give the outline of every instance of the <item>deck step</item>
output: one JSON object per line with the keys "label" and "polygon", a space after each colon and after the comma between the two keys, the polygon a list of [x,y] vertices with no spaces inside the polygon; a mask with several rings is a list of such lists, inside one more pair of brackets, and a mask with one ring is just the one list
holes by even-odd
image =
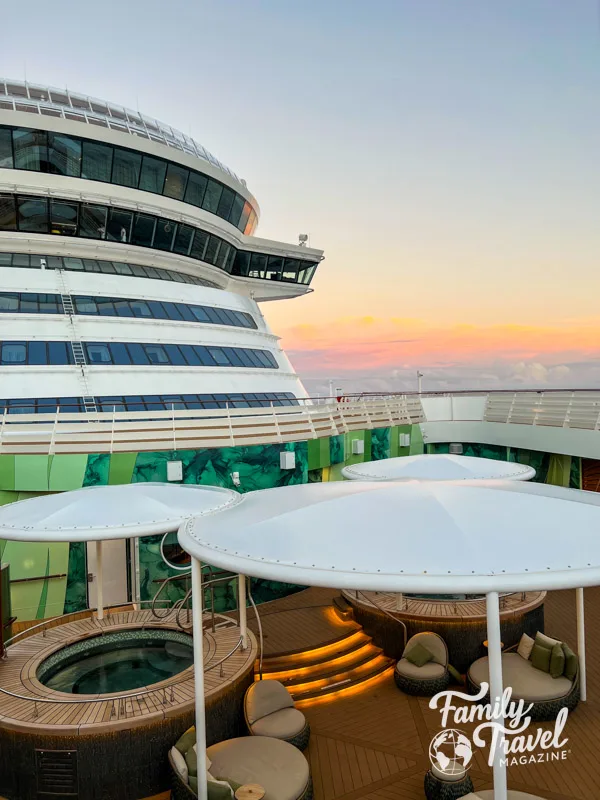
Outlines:
{"label": "deck step", "polygon": [[365,645],[371,643],[371,638],[359,628],[317,647],[300,652],[264,658],[263,663],[263,672],[274,672],[300,668],[322,663],[359,649]]}
{"label": "deck step", "polygon": [[294,669],[288,669],[276,671],[263,669],[263,677],[278,680],[292,691],[294,686],[311,681],[327,678],[338,675],[342,672],[355,669],[371,661],[375,658],[383,654],[383,650],[369,642],[357,649],[347,652],[338,657],[325,660],[306,666],[300,666]]}
{"label": "deck step", "polygon": [[394,665],[393,659],[383,656],[378,656],[355,669],[342,672],[322,681],[314,681],[299,685],[289,690],[295,702],[299,702],[325,696],[329,694],[355,687],[363,683],[381,675]]}
{"label": "deck step", "polygon": [[354,610],[351,604],[341,595],[340,595],[333,598],[333,608],[336,614],[341,620],[348,621],[354,619]]}

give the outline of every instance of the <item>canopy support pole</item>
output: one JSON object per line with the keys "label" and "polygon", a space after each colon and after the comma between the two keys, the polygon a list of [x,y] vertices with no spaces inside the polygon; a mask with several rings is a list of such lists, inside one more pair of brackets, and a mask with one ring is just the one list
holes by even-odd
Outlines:
{"label": "canopy support pole", "polygon": [[203,603],[202,570],[201,562],[192,556],[191,561],[192,593],[193,630],[194,670],[195,700],[195,719],[197,762],[198,796],[199,800],[207,800],[206,741],[205,701],[204,696],[203,634]]}
{"label": "canopy support pole", "polygon": [[242,641],[242,649],[247,650],[247,609],[246,586],[246,576],[239,573],[238,580],[238,600],[239,616],[240,634]]}
{"label": "canopy support pole", "polygon": [[586,671],[585,630],[584,593],[583,588],[576,588],[577,619],[577,642],[579,665],[580,698],[584,703],[587,698]]}
{"label": "canopy support pole", "polygon": [[103,596],[103,574],[102,551],[102,541],[98,540],[96,543],[96,583],[97,581],[96,591],[97,619],[101,621],[104,617]]}
{"label": "canopy support pole", "polygon": [[[486,595],[488,650],[490,688],[490,702],[494,710],[494,721],[503,726],[504,722],[502,712],[503,679],[502,674],[502,653],[499,597],[498,592],[491,592]],[[505,761],[502,748],[503,736],[499,736],[493,758],[493,768],[494,800],[507,800],[507,778]]]}

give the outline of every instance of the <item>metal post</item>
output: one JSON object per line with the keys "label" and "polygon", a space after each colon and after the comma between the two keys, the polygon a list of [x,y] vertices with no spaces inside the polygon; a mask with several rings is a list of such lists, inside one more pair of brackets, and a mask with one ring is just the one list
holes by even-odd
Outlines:
{"label": "metal post", "polygon": [[581,701],[585,702],[587,698],[586,671],[585,634],[584,605],[584,589],[579,587],[576,591],[577,615],[577,642],[579,665],[580,697]]}
{"label": "metal post", "polygon": [[[490,688],[490,702],[495,709],[494,721],[500,724],[504,722],[501,708],[503,689],[500,615],[499,596],[497,592],[489,592],[486,597],[488,652]],[[506,766],[503,759],[502,742],[504,737],[500,736],[493,757],[493,768],[494,800],[507,800],[507,781]]]}
{"label": "metal post", "polygon": [[246,588],[246,576],[241,574],[238,577],[238,599],[239,615],[240,635],[242,639],[242,648],[244,651],[247,647],[247,611]]}
{"label": "metal post", "polygon": [[96,600],[97,610],[97,616],[98,620],[102,620],[104,616],[103,601],[103,575],[102,552],[102,541],[98,540],[96,543],[96,592],[97,596]]}
{"label": "metal post", "polygon": [[204,690],[203,643],[202,574],[201,563],[192,556],[191,565],[193,608],[193,639],[194,661],[195,701],[195,719],[197,762],[198,800],[207,800],[206,747],[206,730]]}
{"label": "metal post", "polygon": [[141,598],[140,575],[139,548],[139,538],[137,537],[131,540],[131,554],[133,565],[133,582],[134,586],[133,591],[133,600],[137,610],[141,609]]}

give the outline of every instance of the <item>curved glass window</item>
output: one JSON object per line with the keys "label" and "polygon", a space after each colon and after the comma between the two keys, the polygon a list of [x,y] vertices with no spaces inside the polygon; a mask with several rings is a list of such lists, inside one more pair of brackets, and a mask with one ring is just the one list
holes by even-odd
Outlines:
{"label": "curved glass window", "polygon": [[[103,239],[181,254],[211,265],[236,276],[309,284],[317,267],[317,262],[258,253],[248,253],[237,249],[221,238],[205,231],[170,219],[113,207],[55,200],[50,202],[45,198],[16,195],[0,195],[0,230],[16,230],[31,233],[50,233],[96,239]],[[50,219],[48,210],[49,204],[51,208]]]}
{"label": "curved glass window", "polygon": [[[291,393],[277,393],[217,394],[199,394],[136,396],[102,396],[94,398],[98,410],[106,412],[119,411],[152,411],[169,410],[173,408],[194,409],[218,409],[299,405],[298,399]],[[0,399],[0,413],[55,413],[59,410],[66,413],[82,413],[86,411],[82,397],[61,397],[52,398]]]}
{"label": "curved glass window", "polygon": [[[195,366],[244,367],[278,369],[278,365],[273,355],[269,351],[247,348],[231,347],[211,348],[200,345],[188,345],[181,347],[175,344],[165,345],[153,343],[128,343],[83,342],[82,345],[87,363],[91,365],[118,364],[122,365]],[[0,365],[35,364],[68,365],[74,362],[71,342],[59,341],[52,342],[36,341],[6,341],[0,343]]]}
{"label": "curved glass window", "polygon": [[[76,314],[149,319],[161,319],[216,324],[257,330],[257,325],[250,313],[214,307],[163,301],[156,301],[108,297],[71,295]],[[38,293],[0,292],[0,313],[29,313],[64,314],[60,295]]]}
{"label": "curved glass window", "polygon": [[258,216],[245,198],[217,180],[179,164],[132,150],[78,137],[39,130],[0,126],[0,168],[11,168],[43,172],[110,183],[166,196],[203,209],[218,216],[249,236],[255,231]]}

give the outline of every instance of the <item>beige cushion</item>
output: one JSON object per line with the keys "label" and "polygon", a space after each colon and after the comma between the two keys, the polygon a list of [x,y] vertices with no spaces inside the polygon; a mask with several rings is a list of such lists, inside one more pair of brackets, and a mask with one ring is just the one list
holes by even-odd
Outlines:
{"label": "beige cushion", "polygon": [[456,782],[464,779],[466,773],[466,769],[459,762],[458,766],[455,761],[454,771],[448,773],[440,768],[437,763],[432,763],[431,770],[434,776],[441,781],[449,783]]}
{"label": "beige cushion", "polygon": [[174,767],[184,783],[188,784],[188,769],[186,761],[182,753],[173,745],[170,752]]}
{"label": "beige cushion", "polygon": [[517,651],[518,655],[525,659],[525,660],[529,660],[535,641],[532,637],[529,636],[524,632],[519,643]]}
{"label": "beige cushion", "polygon": [[252,725],[259,719],[282,709],[294,707],[293,699],[283,684],[278,681],[272,680],[262,680],[254,683],[248,690],[245,699],[245,712],[249,724]]}
{"label": "beige cushion", "polygon": [[[494,794],[493,790],[480,790],[476,793],[470,793],[462,797],[461,800],[494,800]],[[507,796],[509,800],[544,800],[541,797],[514,790],[508,790]]]}
{"label": "beige cushion", "polygon": [[404,657],[396,664],[396,671],[401,675],[410,679],[423,680],[435,680],[444,676],[445,672],[445,667],[434,661],[429,662],[420,667],[413,664]]}
{"label": "beige cushion", "polygon": [[262,736],[247,736],[218,743],[208,748],[207,753],[212,762],[211,770],[213,774],[241,784],[257,783],[265,789],[265,800],[297,800],[303,793],[308,785],[310,774],[307,760],[296,747],[279,739]]}
{"label": "beige cushion", "polygon": [[259,736],[269,736],[280,739],[288,739],[298,734],[304,729],[306,722],[304,714],[295,708],[286,708],[263,717],[255,722],[251,727],[252,734]]}
{"label": "beige cushion", "polygon": [[403,653],[403,658],[409,653],[412,647],[419,643],[424,647],[432,654],[434,662],[445,667],[447,664],[447,652],[445,644],[441,637],[432,632],[421,632],[411,637],[407,644]]}
{"label": "beige cushion", "polygon": [[[502,656],[503,683],[505,688],[512,687],[512,699],[521,699],[531,702],[538,702],[560,698],[570,693],[573,683],[563,676],[558,678],[552,678],[549,673],[545,673],[533,667],[531,662],[523,659],[516,653],[507,653]],[[484,657],[474,662],[469,669],[469,676],[474,684],[479,685],[484,681],[489,683],[489,675],[488,658]]]}

